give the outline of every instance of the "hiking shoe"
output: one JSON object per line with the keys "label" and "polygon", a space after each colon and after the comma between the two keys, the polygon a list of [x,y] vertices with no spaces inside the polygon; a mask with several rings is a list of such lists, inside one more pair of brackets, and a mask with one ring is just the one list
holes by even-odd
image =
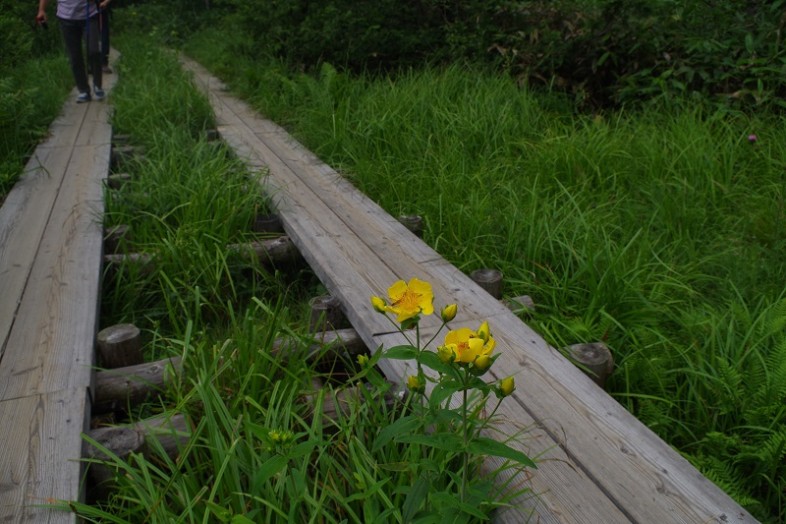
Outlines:
{"label": "hiking shoe", "polygon": [[102,100],[105,98],[105,94],[104,90],[100,87],[96,86],[94,86],[94,93],[96,100]]}
{"label": "hiking shoe", "polygon": [[90,102],[91,100],[91,96],[89,92],[82,92],[84,93],[79,93],[79,94],[76,99],[76,103],[81,103]]}

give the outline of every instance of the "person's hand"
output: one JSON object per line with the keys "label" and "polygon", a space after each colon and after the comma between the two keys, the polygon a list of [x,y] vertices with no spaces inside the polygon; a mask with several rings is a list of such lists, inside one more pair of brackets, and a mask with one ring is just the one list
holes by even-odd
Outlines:
{"label": "person's hand", "polygon": [[37,14],[35,19],[38,24],[42,25],[46,23],[47,21],[47,16],[45,11],[43,10],[39,10],[38,14]]}
{"label": "person's hand", "polygon": [[99,2],[99,8],[102,9],[106,8],[110,2],[110,0],[103,0]]}

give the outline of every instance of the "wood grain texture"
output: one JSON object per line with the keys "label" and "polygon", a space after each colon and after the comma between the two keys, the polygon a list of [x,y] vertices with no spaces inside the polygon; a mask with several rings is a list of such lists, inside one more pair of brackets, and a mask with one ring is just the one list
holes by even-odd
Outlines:
{"label": "wood grain texture", "polygon": [[82,475],[81,458],[82,442],[81,433],[88,428],[88,393],[85,387],[0,401],[0,461],[0,522],[11,524],[76,523],[73,513],[39,507],[46,504],[53,504],[59,500],[79,500]]}
{"label": "wood grain texture", "polygon": [[[103,210],[103,181],[107,176],[111,138],[110,107],[105,101],[77,105],[71,97],[50,128],[50,137],[35,150],[22,176],[0,209],[0,306],[0,521],[17,523],[76,522],[73,514],[39,507],[57,500],[80,500],[82,495],[81,433],[87,429],[93,376],[93,348],[98,316]],[[115,80],[109,77],[104,88],[110,90]]]}
{"label": "wood grain texture", "polygon": [[[219,83],[193,62],[183,58],[184,66],[193,72],[195,81],[206,90],[215,109],[221,136],[251,168],[269,174],[262,179],[289,236],[331,294],[339,298],[350,322],[368,347],[390,346],[405,340],[369,304],[370,295],[384,295],[388,286],[398,279],[420,278],[432,284],[438,307],[455,302],[461,307],[453,325],[474,327],[489,319],[501,354],[488,379],[516,376],[517,390],[502,406],[500,428],[507,433],[528,428],[520,449],[539,457],[541,465],[526,481],[538,496],[532,504],[500,514],[501,522],[523,522],[528,517],[537,522],[644,522],[663,523],[756,522],[748,513],[623,408],[497,300],[443,258],[284,131],[223,91],[211,88]],[[405,363],[384,362],[384,370],[389,379],[401,381],[409,372]],[[425,335],[436,330],[440,321],[434,316],[424,318],[420,329]]]}

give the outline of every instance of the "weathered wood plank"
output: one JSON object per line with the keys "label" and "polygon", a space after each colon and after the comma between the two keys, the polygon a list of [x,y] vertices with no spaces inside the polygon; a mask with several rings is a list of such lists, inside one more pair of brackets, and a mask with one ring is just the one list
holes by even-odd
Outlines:
{"label": "weathered wood plank", "polygon": [[40,241],[49,218],[49,214],[65,173],[65,166],[71,154],[71,148],[46,146],[37,149],[26,166],[25,173],[8,195],[0,210],[0,293],[3,299],[0,303],[0,361],[3,355],[7,342],[32,266]]}
{"label": "weathered wood plank", "polygon": [[88,393],[86,388],[76,388],[9,400],[0,401],[0,495],[0,522],[12,524],[64,523],[76,523],[76,518],[72,513],[43,508],[39,505],[52,504],[59,500],[79,500],[82,475],[81,458],[82,444],[81,433],[89,427],[88,406]]}
{"label": "weathered wood plank", "polygon": [[[535,450],[545,462],[530,481],[535,490],[543,493],[535,512],[540,520],[556,522],[754,522],[751,516],[605,393],[501,304],[455,267],[451,265],[305,149],[222,92],[209,93],[216,108],[222,136],[254,167],[271,171],[265,181],[288,234],[331,293],[342,301],[347,317],[369,347],[391,343],[391,325],[369,308],[368,297],[383,292],[396,278],[408,279],[415,276],[431,282],[439,301],[460,303],[461,309],[454,325],[476,325],[490,319],[502,355],[492,371],[498,378],[514,374],[520,387],[504,409],[514,430],[516,422],[533,428]],[[427,317],[421,326],[425,334],[436,329],[437,318]],[[406,371],[391,364],[387,372],[401,379]],[[204,78],[205,72],[187,62],[197,78]]]}
{"label": "weathered wood plank", "polygon": [[90,387],[93,361],[93,339],[96,330],[102,244],[103,191],[101,182],[108,170],[111,131],[108,124],[91,125],[89,140],[97,141],[103,135],[106,141],[104,145],[75,147],[59,192],[53,206],[47,227],[39,245],[26,288],[18,309],[15,322],[9,335],[0,368],[0,398],[6,399],[81,386]]}
{"label": "weathered wood plank", "polygon": [[[36,149],[22,179],[12,190],[0,211],[0,296],[0,423],[0,521],[16,523],[77,522],[72,514],[39,507],[57,500],[80,500],[82,495],[81,433],[88,428],[94,341],[98,311],[103,205],[103,178],[107,176],[111,131],[108,121],[111,108],[104,102],[77,105],[73,99],[65,103],[63,111],[50,128],[51,137]],[[104,86],[109,91],[115,82],[111,77]]]}

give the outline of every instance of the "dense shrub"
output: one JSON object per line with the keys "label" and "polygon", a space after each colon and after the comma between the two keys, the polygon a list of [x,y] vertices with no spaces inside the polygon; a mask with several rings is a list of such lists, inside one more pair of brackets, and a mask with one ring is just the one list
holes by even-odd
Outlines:
{"label": "dense shrub", "polygon": [[246,53],[271,53],[296,65],[309,67],[320,62],[325,61],[355,70],[386,68],[423,63],[428,57],[445,49],[441,12],[427,0],[404,2],[396,0],[333,0],[322,2],[303,0],[271,1],[263,4],[237,0],[224,0],[222,4],[231,8],[237,14],[232,20],[232,27],[244,30],[250,38]]}
{"label": "dense shrub", "polygon": [[492,9],[487,2],[455,2],[468,8],[447,30],[454,52],[477,57],[485,51],[499,54],[510,71],[528,83],[541,83],[573,92],[578,103],[607,106],[658,97],[692,96],[740,106],[785,106],[786,57],[782,44],[782,34],[786,24],[786,0],[731,0],[678,2],[673,0],[550,0],[510,1],[500,0]]}
{"label": "dense shrub", "polygon": [[[572,93],[579,105],[590,108],[615,106],[652,98],[701,98],[738,107],[786,107],[786,58],[781,39],[786,22],[786,0],[725,0],[684,2],[673,0],[415,0],[407,3],[394,0],[327,0],[320,2],[305,0],[250,2],[243,0],[216,0],[210,2],[191,2],[178,11],[179,15],[200,13],[187,22],[160,14],[148,23],[152,28],[178,20],[180,29],[216,19],[205,14],[225,14],[229,30],[245,35],[233,52],[255,58],[268,53],[309,71],[323,61],[352,70],[392,70],[441,61],[470,60],[498,65],[524,83],[542,85]],[[159,1],[136,2],[148,8]]]}
{"label": "dense shrub", "polygon": [[28,61],[33,57],[52,51],[60,45],[60,37],[58,32],[50,25],[48,30],[36,25],[35,18],[37,11],[37,2],[20,2],[12,0],[0,0],[0,58],[0,74],[5,74],[4,72],[24,61]]}

